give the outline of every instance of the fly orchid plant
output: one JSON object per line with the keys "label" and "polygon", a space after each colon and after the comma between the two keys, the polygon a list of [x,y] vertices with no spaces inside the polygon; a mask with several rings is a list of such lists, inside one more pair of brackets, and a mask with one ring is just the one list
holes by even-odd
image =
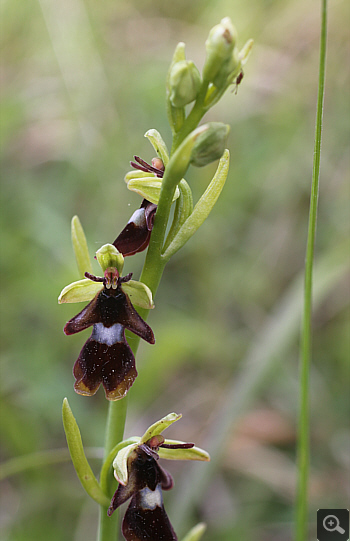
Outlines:
{"label": "fly orchid plant", "polygon": [[[162,491],[172,489],[172,476],[157,462],[161,459],[209,461],[209,454],[190,443],[164,439],[162,432],[182,416],[171,413],[147,429],[143,437],[133,437],[123,441],[127,405],[126,396],[137,375],[135,356],[140,338],[151,344],[156,343],[153,331],[146,322],[149,310],[154,308],[154,299],[166,263],[191,237],[207,218],[221,192],[227,177],[229,165],[229,153],[225,146],[230,126],[215,121],[198,126],[203,116],[222,96],[229,87],[236,90],[243,77],[243,69],[253,44],[250,39],[240,51],[237,46],[237,35],[230,19],[226,17],[210,31],[206,44],[206,58],[201,75],[192,61],[186,60],[184,43],[178,43],[169,70],[166,85],[168,117],[173,137],[170,153],[158,130],[152,129],[145,134],[157,155],[150,164],[136,155],[131,163],[133,170],[124,176],[128,188],[143,197],[141,204],[112,244],[105,244],[95,253],[103,276],[94,276],[83,229],[77,216],[72,219],[72,240],[81,279],[65,287],[59,297],[59,303],[89,302],[80,312],[66,323],[64,331],[67,336],[92,327],[92,333],[83,346],[74,365],[75,392],[87,396],[94,395],[102,383],[109,403],[104,459],[99,480],[95,477],[86,458],[79,429],[67,400],[63,404],[63,423],[72,460],[78,476],[87,493],[101,506],[98,541],[116,541],[119,537],[118,508],[130,499],[122,524],[123,537],[128,541],[173,541],[178,539],[164,508]],[[217,170],[204,193],[194,205],[190,186],[184,177],[189,166],[201,167],[219,159]],[[143,251],[148,248],[140,281],[132,280],[132,273],[122,277],[124,258]],[[204,532],[206,525],[198,524],[186,536],[184,541],[198,541]],[[124,330],[130,331],[137,336],[129,346]],[[169,221],[172,203],[175,207],[171,225]],[[113,468],[118,487],[113,486]]]}

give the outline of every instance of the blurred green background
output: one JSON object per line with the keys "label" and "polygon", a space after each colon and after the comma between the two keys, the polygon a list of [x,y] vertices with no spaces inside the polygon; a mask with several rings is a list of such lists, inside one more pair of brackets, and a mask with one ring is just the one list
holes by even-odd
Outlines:
{"label": "blurred green background", "polygon": [[[143,134],[156,127],[170,145],[170,132],[165,114],[164,80],[176,42],[186,41],[187,56],[201,68],[205,59],[204,44],[210,27],[229,15],[237,28],[240,46],[251,37],[256,42],[237,95],[229,92],[206,118],[230,124],[231,167],[226,186],[208,221],[167,266],[149,321],[156,335],[156,346],[141,344],[137,361],[139,376],[130,393],[126,436],[141,434],[150,423],[172,411],[181,412],[184,418],[170,429],[167,436],[195,442],[213,453],[211,465],[169,464],[176,486],[166,497],[166,508],[180,538],[188,528],[203,520],[209,525],[203,541],[286,541],[292,538],[295,486],[295,434],[298,397],[298,348],[302,294],[301,286],[306,242],[318,75],[320,2],[261,0],[162,0],[2,0],[1,5],[2,73],[1,145],[2,199],[2,301],[1,305],[2,369],[1,420],[2,460],[66,445],[61,420],[62,399],[67,395],[87,447],[102,447],[107,406],[102,389],[91,399],[74,394],[72,367],[85,338],[81,335],[65,337],[61,328],[77,311],[77,306],[57,306],[57,296],[65,285],[79,278],[69,237],[71,216],[78,214],[85,229],[91,255],[104,243],[113,241],[141,199],[126,189],[123,178],[135,153],[150,161],[154,152]],[[349,211],[348,170],[349,119],[347,46],[349,2],[336,0],[329,5],[329,38],[317,240],[313,361],[311,372],[312,454],[310,500],[310,539],[315,539],[316,508],[346,507],[349,457],[349,411],[348,242]],[[5,541],[94,541],[98,509],[81,488],[70,461],[12,475],[2,483],[1,539]],[[215,167],[189,170],[187,177],[197,200],[210,180]],[[125,270],[139,276],[144,254],[127,259]],[[90,461],[97,473],[100,461]]]}

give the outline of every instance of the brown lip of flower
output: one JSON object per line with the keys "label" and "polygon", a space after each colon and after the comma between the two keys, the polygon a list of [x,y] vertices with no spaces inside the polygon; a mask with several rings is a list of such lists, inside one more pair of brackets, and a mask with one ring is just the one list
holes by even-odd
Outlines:
{"label": "brown lip of flower", "polygon": [[96,277],[88,273],[84,275],[91,280],[103,283],[103,288],[85,308],[65,325],[64,330],[65,334],[71,335],[93,326],[92,334],[85,343],[74,365],[73,372],[76,379],[74,387],[77,393],[90,396],[96,393],[102,382],[108,400],[117,400],[124,397],[135,380],[137,375],[134,356],[125,337],[125,329],[128,329],[152,345],[155,341],[152,330],[136,311],[128,297],[121,288],[121,284],[131,279],[131,274],[121,278],[116,268],[107,268],[104,277]]}
{"label": "brown lip of flower", "polygon": [[177,448],[191,448],[195,445],[191,443],[172,445],[164,444],[165,438],[161,435],[155,435],[148,442],[141,444],[133,451],[128,460],[128,483],[124,485],[120,484],[112,499],[111,504],[107,512],[110,517],[117,508],[131,498],[130,503],[124,517],[122,528],[123,534],[127,541],[146,539],[161,539],[165,541],[178,541],[163,504],[162,490],[170,490],[173,486],[173,480],[171,475],[157,463],[159,457],[157,453],[158,447]]}
{"label": "brown lip of flower", "polygon": [[[133,213],[127,224],[112,244],[125,256],[131,256],[144,250],[148,247],[153,226],[157,205],[143,198],[140,208]],[[157,178],[162,178],[164,173],[164,164],[160,158],[152,158],[152,165],[146,162],[138,156],[134,156],[135,162],[131,161],[130,164],[134,168],[144,172],[153,173]]]}

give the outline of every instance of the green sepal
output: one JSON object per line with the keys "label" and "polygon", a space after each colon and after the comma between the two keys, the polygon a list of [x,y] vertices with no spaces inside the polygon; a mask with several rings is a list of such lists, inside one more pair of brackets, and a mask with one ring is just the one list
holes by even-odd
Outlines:
{"label": "green sepal", "polygon": [[185,107],[174,107],[171,102],[170,97],[171,93],[170,80],[170,74],[174,65],[178,62],[182,61],[186,59],[185,52],[185,43],[179,42],[176,47],[169,69],[167,76],[166,84],[167,102],[167,111],[168,119],[171,129],[173,133],[177,133],[181,128],[185,120]]}
{"label": "green sepal", "polygon": [[96,478],[93,473],[85,455],[82,442],[80,431],[68,402],[67,398],[64,398],[62,410],[63,423],[69,450],[75,470],[83,487],[90,497],[96,501],[100,505],[108,507],[110,503],[109,499],[102,490]]}
{"label": "green sepal", "polygon": [[120,442],[110,451],[105,460],[101,469],[100,480],[100,484],[102,489],[106,494],[108,491],[110,473],[110,469],[112,468],[114,460],[116,460],[118,454],[120,450],[134,443],[138,444],[141,437],[132,437]]}
{"label": "green sepal", "polygon": [[207,527],[205,523],[199,523],[189,531],[183,539],[182,541],[199,541],[204,533],[205,533]]}
{"label": "green sepal", "polygon": [[185,179],[182,179],[178,185],[180,192],[180,197],[176,201],[175,209],[172,224],[170,229],[165,243],[163,249],[165,251],[172,241],[183,224],[193,211],[193,200],[191,188],[188,184]]}
{"label": "green sepal", "polygon": [[[152,175],[151,177],[135,178],[130,179],[127,184],[128,189],[137,193],[152,203],[158,204],[162,185],[162,180]],[[173,197],[174,202],[180,195],[179,189],[177,187]]]}
{"label": "green sepal", "polygon": [[121,287],[125,294],[127,294],[133,304],[146,309],[153,309],[154,307],[152,293],[148,286],[141,282],[133,280],[129,280],[128,282],[122,284]]}
{"label": "green sepal", "polygon": [[124,181],[128,184],[130,180],[135,179],[153,179],[157,178],[154,173],[140,171],[133,169],[126,174],[124,178]]}
{"label": "green sepal", "polygon": [[162,160],[165,167],[169,160],[169,153],[165,143],[162,137],[159,132],[155,129],[150,129],[145,133],[144,137],[148,138],[148,139],[159,156]]}
{"label": "green sepal", "polygon": [[116,247],[111,244],[104,244],[96,253],[96,257],[104,273],[107,268],[113,267],[117,269],[120,275],[121,275],[123,269],[124,263],[124,258],[122,254],[118,251]]}
{"label": "green sepal", "polygon": [[[157,452],[160,458],[172,460],[189,460],[206,461],[210,461],[210,457],[208,453],[204,450],[196,446],[186,449],[187,448],[179,449],[171,449],[160,447]],[[176,440],[165,439],[164,443],[172,445],[182,444],[185,442]]]}
{"label": "green sepal", "polygon": [[58,299],[59,304],[67,303],[86,302],[92,300],[99,291],[103,288],[103,284],[101,283],[94,282],[88,279],[84,279],[72,283],[68,285],[62,290]]}
{"label": "green sepal", "polygon": [[171,413],[169,414],[150,426],[143,435],[140,440],[140,444],[145,443],[151,439],[152,437],[160,434],[167,428],[172,424],[182,418],[182,414]]}
{"label": "green sepal", "polygon": [[85,272],[92,273],[92,266],[91,261],[88,250],[86,238],[80,221],[78,216],[73,216],[71,223],[71,234],[72,242],[77,264],[79,273],[83,278]]}
{"label": "green sepal", "polygon": [[114,475],[118,482],[125,486],[128,481],[128,471],[127,467],[128,459],[130,455],[138,446],[140,442],[136,442],[128,445],[120,449],[117,454],[113,462]]}
{"label": "green sepal", "polygon": [[184,223],[171,243],[165,251],[162,256],[166,261],[180,249],[191,237],[198,229],[209,215],[219,196],[223,188],[228,174],[229,164],[229,151],[226,149],[220,161],[216,172],[212,180],[204,193],[195,206],[192,213]]}

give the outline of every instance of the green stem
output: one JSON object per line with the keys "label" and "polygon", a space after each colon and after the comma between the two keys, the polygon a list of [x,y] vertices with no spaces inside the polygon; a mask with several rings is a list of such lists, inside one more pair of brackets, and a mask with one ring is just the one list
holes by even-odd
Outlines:
{"label": "green stem", "polygon": [[301,341],[300,366],[300,394],[297,455],[298,473],[298,479],[296,513],[296,541],[305,541],[307,537],[309,464],[310,456],[310,444],[309,381],[309,374],[311,358],[312,326],[311,322],[312,312],[312,291],[314,248],[316,231],[318,197],[319,189],[319,180],[323,108],[325,75],[327,24],[327,0],[322,1],[322,15],[320,49],[319,82],[318,91],[313,168],[308,233],[304,283],[304,300],[303,323]]}
{"label": "green stem", "polygon": [[173,143],[171,151],[171,156],[174,152],[188,135],[197,127],[200,121],[206,112],[208,108],[204,107],[204,103],[208,88],[209,81],[203,81],[202,86],[195,103],[190,113],[186,119],[178,133],[174,135]]}
{"label": "green stem", "polygon": [[[123,439],[127,408],[127,396],[121,400],[109,402],[105,437],[104,460],[106,459],[108,455],[115,445]],[[119,536],[118,530],[119,514],[117,510],[111,517],[107,517],[107,509],[103,506],[100,505],[98,539],[100,541],[117,541]],[[107,488],[108,496],[111,497],[116,489],[117,484],[113,476],[112,468],[110,468],[109,485]]]}
{"label": "green stem", "polygon": [[[161,192],[150,243],[140,280],[151,289],[154,299],[166,262],[162,259],[161,252],[163,246],[165,234],[176,184],[182,178],[176,178],[176,160],[173,160],[173,167],[170,161],[163,179]],[[116,444],[123,440],[124,431],[127,409],[127,397],[121,400],[110,402],[106,427],[105,446],[105,450],[104,455],[105,459]],[[113,513],[112,517],[107,517],[106,508],[101,506],[100,511],[100,515],[98,541],[114,541],[118,540],[118,512]],[[131,348],[135,356],[141,338],[133,336]],[[116,484],[113,480],[112,467],[110,474],[111,483],[108,488],[109,496],[112,496],[113,492],[116,488]],[[138,309],[140,316],[146,319],[149,311],[145,309]]]}

